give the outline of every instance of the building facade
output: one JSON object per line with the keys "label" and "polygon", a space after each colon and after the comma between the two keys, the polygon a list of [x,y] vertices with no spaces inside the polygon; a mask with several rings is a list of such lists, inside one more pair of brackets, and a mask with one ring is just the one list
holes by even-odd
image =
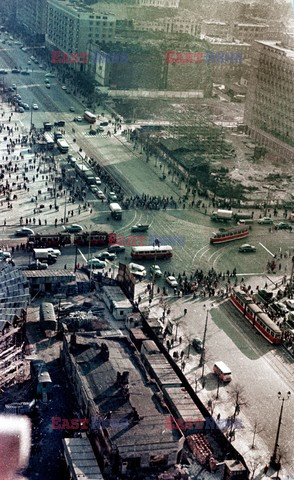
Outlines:
{"label": "building facade", "polygon": [[246,100],[244,122],[249,128],[250,135],[266,149],[282,158],[294,159],[294,55],[294,50],[285,46],[281,42],[265,41],[256,41],[253,47],[251,65],[251,73],[247,96]]}
{"label": "building facade", "polygon": [[17,22],[25,32],[36,40],[42,43],[44,42],[46,32],[47,24],[47,0],[18,0],[17,4],[16,13],[16,18]]}

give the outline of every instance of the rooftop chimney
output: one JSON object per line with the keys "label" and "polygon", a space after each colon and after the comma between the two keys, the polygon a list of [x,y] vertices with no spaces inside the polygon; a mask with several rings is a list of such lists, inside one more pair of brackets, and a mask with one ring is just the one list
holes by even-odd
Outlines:
{"label": "rooftop chimney", "polygon": [[107,361],[109,360],[109,351],[108,346],[104,343],[102,343],[101,346],[101,355],[104,360]]}

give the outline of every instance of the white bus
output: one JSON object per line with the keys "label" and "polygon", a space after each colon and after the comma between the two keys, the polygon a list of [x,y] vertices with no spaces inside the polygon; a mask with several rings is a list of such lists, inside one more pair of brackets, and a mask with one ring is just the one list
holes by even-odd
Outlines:
{"label": "white bus", "polygon": [[156,260],[165,258],[172,257],[173,253],[172,248],[170,245],[166,245],[162,246],[138,246],[132,247],[131,255],[133,259],[156,259]]}
{"label": "white bus", "polygon": [[67,153],[69,149],[69,146],[67,142],[63,139],[58,139],[57,142],[57,146],[60,152],[63,153]]}
{"label": "white bus", "polygon": [[121,206],[117,203],[110,203],[109,206],[111,212],[111,216],[116,220],[121,220],[122,216],[122,211]]}
{"label": "white bus", "polygon": [[96,121],[96,115],[95,115],[88,111],[85,111],[84,114],[84,119],[90,123],[95,123]]}
{"label": "white bus", "polygon": [[52,150],[54,147],[54,141],[53,137],[49,134],[48,133],[44,133],[44,139],[46,143],[47,148],[48,150]]}

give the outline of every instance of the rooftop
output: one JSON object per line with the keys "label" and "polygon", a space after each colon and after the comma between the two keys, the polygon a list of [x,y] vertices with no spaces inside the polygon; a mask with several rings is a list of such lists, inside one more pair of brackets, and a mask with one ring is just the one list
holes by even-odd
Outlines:
{"label": "rooftop", "polygon": [[[180,438],[178,430],[165,430],[165,417],[171,414],[168,409],[160,405],[156,397],[154,384],[149,385],[145,370],[135,354],[131,344],[127,338],[98,338],[90,334],[76,334],[76,346],[73,351],[73,356],[85,388],[97,407],[96,414],[102,417],[111,412],[111,419],[128,421],[128,425],[123,424],[107,429],[110,439],[121,449],[136,445],[136,449],[145,449],[148,444],[155,450],[157,444],[178,442]],[[108,349],[109,359],[105,353]],[[69,334],[65,338],[70,341]]]}

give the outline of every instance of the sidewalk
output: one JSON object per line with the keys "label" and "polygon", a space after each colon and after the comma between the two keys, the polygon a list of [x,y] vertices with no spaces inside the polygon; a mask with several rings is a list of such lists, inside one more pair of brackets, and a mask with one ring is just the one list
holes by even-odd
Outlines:
{"label": "sidewalk", "polygon": [[[273,469],[269,469],[266,476],[264,473],[264,467],[268,463],[273,452],[268,447],[264,442],[258,432],[259,426],[257,426],[257,430],[254,441],[254,448],[252,448],[254,427],[253,420],[245,416],[243,408],[241,415],[242,427],[241,431],[237,428],[233,441],[233,445],[241,454],[244,458],[254,478],[260,480],[264,478],[276,478],[276,473]],[[177,328],[177,339],[182,336],[182,343],[176,341],[170,351],[171,357],[174,351],[184,350],[185,354],[184,359],[186,364],[184,370],[187,378],[192,386],[196,387],[199,398],[206,407],[211,405],[210,411],[214,418],[219,414],[221,418],[229,418],[234,410],[234,406],[229,394],[225,389],[221,389],[218,399],[215,392],[216,387],[210,378],[207,379],[204,388],[201,384],[199,378],[195,386],[195,375],[196,371],[200,374],[199,367],[195,367],[195,358],[191,354],[189,359],[186,354],[187,344],[187,338],[185,338],[185,333],[179,324]],[[180,298],[173,296],[164,296],[164,300],[173,312],[166,316],[166,320],[162,321],[163,308],[161,300],[162,294],[156,294],[150,308],[148,293],[145,293],[146,289],[146,284],[139,283],[136,287],[136,296],[140,295],[142,299],[140,306],[150,309],[150,317],[157,317],[164,328],[170,319],[176,321],[183,317],[184,308],[189,308],[189,301],[192,299],[190,295]],[[193,300],[194,313],[196,308],[200,316],[204,311],[203,307],[204,303],[209,311],[213,302],[215,307],[227,300],[212,297],[210,298]],[[276,291],[275,284],[278,279],[276,275],[250,277],[248,280],[253,289],[258,285],[263,286],[265,281],[270,279],[273,283],[272,290]],[[279,476],[282,479],[289,479],[289,465],[288,465],[280,471]],[[210,372],[207,366],[205,366],[204,373],[206,377]],[[170,335],[166,338],[175,338],[174,335]],[[202,473],[199,478],[203,479]],[[229,433],[224,429],[224,433]]]}

